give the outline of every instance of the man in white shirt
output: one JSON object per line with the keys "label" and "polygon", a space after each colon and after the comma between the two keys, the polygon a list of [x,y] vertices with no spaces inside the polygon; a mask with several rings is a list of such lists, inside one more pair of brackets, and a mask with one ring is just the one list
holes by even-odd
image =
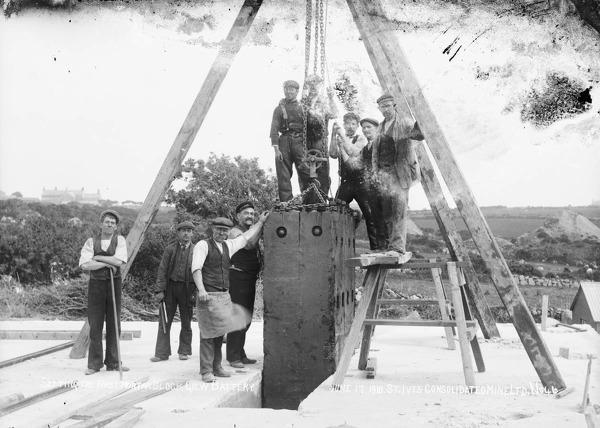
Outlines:
{"label": "man in white shirt", "polygon": [[229,279],[230,257],[261,233],[263,225],[268,217],[269,213],[264,211],[260,216],[256,224],[235,239],[226,239],[229,231],[234,226],[231,220],[220,217],[213,220],[212,225],[212,237],[197,243],[193,251],[192,272],[194,281],[198,289],[197,306],[197,313],[200,332],[200,373],[204,382],[215,382],[216,377],[230,377],[230,373],[224,370],[221,364],[223,336],[230,331],[235,331],[245,327],[251,319],[251,314],[247,313],[237,315],[236,310],[243,310],[241,306],[233,306],[229,292]]}
{"label": "man in white shirt", "polygon": [[[121,281],[120,266],[127,264],[127,251],[125,238],[115,233],[117,229],[120,218],[117,212],[109,209],[102,212],[100,216],[101,224],[101,233],[97,236],[87,239],[81,251],[79,265],[82,269],[90,271],[90,279],[88,285],[88,319],[90,327],[90,342],[88,356],[88,368],[85,372],[86,375],[95,374],[106,364],[107,371],[118,370],[119,362],[118,358],[116,329],[121,333],[120,321],[121,305]],[[118,326],[115,326],[114,309],[111,286],[111,270],[113,274]],[[106,320],[106,354],[103,362],[102,358],[103,354],[102,333],[105,318]],[[122,371],[129,371],[128,367],[121,367]]]}

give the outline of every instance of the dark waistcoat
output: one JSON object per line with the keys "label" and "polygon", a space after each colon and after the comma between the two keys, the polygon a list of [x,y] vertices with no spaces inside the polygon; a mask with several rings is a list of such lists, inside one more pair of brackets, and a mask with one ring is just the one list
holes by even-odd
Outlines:
{"label": "dark waistcoat", "polygon": [[[246,272],[256,274],[260,271],[260,267],[259,252],[257,247],[249,249],[242,248],[231,257],[231,265]],[[241,228],[236,225],[234,227],[244,232]]]}
{"label": "dark waistcoat", "polygon": [[214,240],[212,238],[206,240],[208,247],[208,253],[202,269],[202,277],[203,283],[207,292],[223,291],[229,289],[229,274],[230,260],[228,247],[224,242],[222,245],[223,249],[223,253],[220,252]]}
{"label": "dark waistcoat", "polygon": [[[101,237],[99,236],[93,238],[93,244],[94,256],[98,255],[105,256],[114,256],[117,247],[118,239],[118,234],[113,234],[110,244],[106,251],[102,250],[101,245]],[[90,271],[90,278],[96,280],[106,280],[110,279],[110,268],[106,267],[96,270]],[[118,278],[121,276],[119,267],[117,267],[116,273],[112,274],[114,278]]]}

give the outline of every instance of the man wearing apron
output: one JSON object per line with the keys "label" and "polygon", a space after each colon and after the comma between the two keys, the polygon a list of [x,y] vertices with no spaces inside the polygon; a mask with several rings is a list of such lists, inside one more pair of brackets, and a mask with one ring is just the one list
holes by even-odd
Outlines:
{"label": "man wearing apron", "polygon": [[200,372],[203,381],[208,383],[216,381],[216,377],[228,377],[232,375],[222,368],[222,350],[223,336],[227,333],[245,328],[251,320],[251,313],[239,305],[233,305],[229,293],[229,279],[230,259],[236,252],[245,247],[249,240],[253,240],[261,233],[263,225],[268,217],[269,213],[264,211],[259,217],[258,222],[241,235],[234,239],[226,239],[229,231],[233,226],[231,220],[220,217],[213,220],[212,225],[212,237],[197,243],[193,251],[192,272],[194,281],[198,289],[197,306],[197,314],[200,331]]}

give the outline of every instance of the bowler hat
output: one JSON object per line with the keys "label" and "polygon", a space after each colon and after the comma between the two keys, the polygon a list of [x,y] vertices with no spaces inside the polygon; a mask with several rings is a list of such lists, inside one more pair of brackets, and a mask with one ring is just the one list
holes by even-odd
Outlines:
{"label": "bowler hat", "polygon": [[176,228],[176,230],[187,229],[193,229],[195,228],[194,224],[190,221],[185,221],[180,223],[179,223]]}
{"label": "bowler hat", "polygon": [[375,119],[373,118],[369,118],[367,117],[360,120],[360,125],[363,126],[363,123],[366,122],[373,124],[376,128],[377,127],[379,126],[379,122]]}
{"label": "bowler hat", "polygon": [[247,208],[255,208],[253,202],[249,201],[245,201],[239,204],[238,204],[235,210],[236,214],[238,214],[242,211]]}
{"label": "bowler hat", "polygon": [[104,210],[100,215],[100,220],[101,222],[104,220],[105,216],[110,215],[116,219],[116,221],[117,225],[120,221],[120,217],[119,214],[115,211],[111,209],[106,209],[108,210]]}
{"label": "bowler hat", "polygon": [[381,95],[376,101],[378,105],[379,104],[386,101],[390,101],[394,102],[395,101],[394,96],[388,93]]}
{"label": "bowler hat", "polygon": [[233,227],[233,222],[230,220],[226,218],[222,217],[218,217],[212,220],[212,225],[216,227],[227,227],[229,228]]}

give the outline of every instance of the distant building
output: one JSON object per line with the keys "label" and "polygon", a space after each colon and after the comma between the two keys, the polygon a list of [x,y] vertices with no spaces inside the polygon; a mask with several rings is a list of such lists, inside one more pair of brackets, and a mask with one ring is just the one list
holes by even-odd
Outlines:
{"label": "distant building", "polygon": [[600,206],[600,200],[592,200],[592,204],[590,205],[596,206]]}
{"label": "distant building", "polygon": [[571,306],[573,323],[586,324],[590,325],[600,334],[600,282],[581,282],[579,288]]}
{"label": "distant building", "polygon": [[58,190],[55,186],[55,190],[46,190],[44,187],[42,194],[42,202],[46,203],[61,204],[66,204],[72,202],[83,204],[99,205],[101,198],[100,192],[98,189],[97,193],[86,193],[82,187],[81,190],[68,190],[70,189]]}

